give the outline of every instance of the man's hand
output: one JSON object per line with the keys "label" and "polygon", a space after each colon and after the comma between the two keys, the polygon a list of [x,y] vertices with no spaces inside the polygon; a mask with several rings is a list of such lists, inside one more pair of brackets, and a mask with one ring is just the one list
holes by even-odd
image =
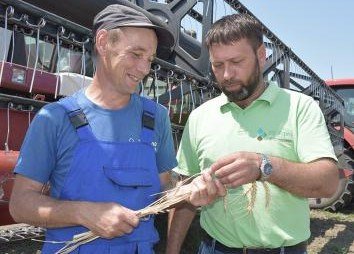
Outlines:
{"label": "man's hand", "polygon": [[260,176],[260,161],[261,163],[260,155],[256,153],[246,152],[237,152],[230,155],[224,157],[216,161],[211,167],[211,173],[214,173],[217,178],[220,182],[228,187],[235,188],[248,183],[256,181]]}
{"label": "man's hand", "polygon": [[81,225],[86,227],[97,235],[104,238],[110,238],[129,233],[138,225],[139,219],[135,212],[116,203],[102,203],[82,201],[72,201],[58,200],[42,194],[43,183],[35,181],[21,175],[17,174],[10,201],[10,210],[13,217],[18,222],[49,228],[56,228]]}
{"label": "man's hand", "polygon": [[120,205],[115,203],[92,203],[86,202],[83,206],[80,212],[82,223],[80,223],[88,228],[97,235],[104,238],[111,238],[121,236],[125,234],[131,233],[134,228],[138,226],[139,220],[135,211],[131,210]]}
{"label": "man's hand", "polygon": [[217,179],[213,179],[209,169],[204,171],[201,175],[197,177],[189,184],[191,193],[190,196],[189,201],[192,205],[197,206],[204,206],[209,204],[215,201],[215,199],[221,196],[226,196],[226,190],[223,184]]}

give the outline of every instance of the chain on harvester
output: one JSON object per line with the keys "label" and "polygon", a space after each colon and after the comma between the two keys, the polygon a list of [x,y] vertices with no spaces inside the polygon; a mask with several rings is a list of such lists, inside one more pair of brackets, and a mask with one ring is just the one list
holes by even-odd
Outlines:
{"label": "chain on harvester", "polygon": [[[67,95],[65,91],[61,91],[60,83],[63,73],[74,73],[82,75],[81,87],[86,84],[86,76],[92,76],[94,69],[93,62],[90,56],[91,47],[90,30],[88,29],[78,32],[63,26],[60,22],[55,23],[46,16],[33,15],[25,13],[20,9],[16,9],[12,6],[0,6],[0,22],[4,24],[2,31],[2,53],[1,58],[0,81],[1,85],[16,91],[15,94],[31,98],[38,97],[37,94],[44,96],[46,100],[52,101],[60,97]],[[24,52],[15,52],[18,48],[15,42],[24,43]],[[6,72],[15,73],[11,80],[4,80]],[[19,64],[19,67],[14,72],[13,64]],[[9,62],[6,54],[10,52]],[[25,64],[25,68],[21,68],[23,61]],[[13,60],[16,55],[17,61]],[[89,67],[86,63],[90,63]],[[88,74],[86,70],[90,70]]]}

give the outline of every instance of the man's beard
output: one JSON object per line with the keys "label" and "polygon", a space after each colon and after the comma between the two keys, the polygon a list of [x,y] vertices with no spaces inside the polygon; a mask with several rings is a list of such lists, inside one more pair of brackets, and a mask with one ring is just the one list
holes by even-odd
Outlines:
{"label": "man's beard", "polygon": [[[253,73],[246,82],[243,82],[239,80],[235,80],[233,79],[222,82],[220,86],[220,88],[224,94],[228,97],[229,101],[234,102],[242,101],[250,97],[255,91],[259,84],[260,78],[260,69],[257,57],[256,60]],[[240,91],[229,91],[225,88],[229,85],[233,85],[231,84],[238,84],[242,87]]]}

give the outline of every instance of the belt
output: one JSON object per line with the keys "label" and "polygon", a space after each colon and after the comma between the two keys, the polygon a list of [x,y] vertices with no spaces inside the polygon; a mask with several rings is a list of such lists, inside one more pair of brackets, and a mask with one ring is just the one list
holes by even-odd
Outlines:
{"label": "belt", "polygon": [[290,253],[303,253],[306,251],[307,247],[307,241],[304,241],[292,246],[287,246],[276,248],[251,248],[247,247],[241,248],[235,248],[226,246],[214,239],[209,235],[205,232],[206,233],[201,235],[203,235],[203,240],[207,245],[212,246],[213,245],[213,241],[215,241],[215,250],[219,251],[226,254],[280,254],[285,253],[283,254]]}

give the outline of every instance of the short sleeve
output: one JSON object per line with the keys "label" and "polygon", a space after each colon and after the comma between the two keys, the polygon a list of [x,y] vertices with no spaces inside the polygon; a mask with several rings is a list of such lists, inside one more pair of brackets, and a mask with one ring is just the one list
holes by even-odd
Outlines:
{"label": "short sleeve", "polygon": [[41,109],[36,115],[27,131],[24,141],[22,145],[18,161],[16,166],[14,172],[25,176],[33,180],[43,183],[47,182],[49,180],[51,172],[54,169],[55,165],[57,150],[57,129],[58,127],[57,122],[62,120],[64,116],[64,110],[62,115],[57,111],[54,110],[58,114],[53,114],[53,105],[48,105]]}
{"label": "short sleeve", "polygon": [[171,169],[177,166],[176,155],[173,142],[172,131],[170,120],[168,116],[167,111],[164,107],[158,105],[158,111],[156,116],[157,120],[158,146],[156,156],[157,161],[157,165],[159,173],[162,173]]}
{"label": "short sleeve", "polygon": [[337,160],[334,151],[330,138],[324,117],[321,110],[319,106],[312,98],[308,97],[302,97],[305,98],[299,104],[297,119],[297,130],[298,134],[297,143],[297,151],[300,162],[309,162],[321,158],[332,158]]}
{"label": "short sleeve", "polygon": [[196,124],[193,117],[193,112],[189,118],[183,131],[182,137],[179,148],[177,154],[178,167],[173,170],[178,173],[183,175],[190,176],[196,174],[200,172],[199,162],[197,154],[197,149],[195,141],[197,133],[195,128]]}

